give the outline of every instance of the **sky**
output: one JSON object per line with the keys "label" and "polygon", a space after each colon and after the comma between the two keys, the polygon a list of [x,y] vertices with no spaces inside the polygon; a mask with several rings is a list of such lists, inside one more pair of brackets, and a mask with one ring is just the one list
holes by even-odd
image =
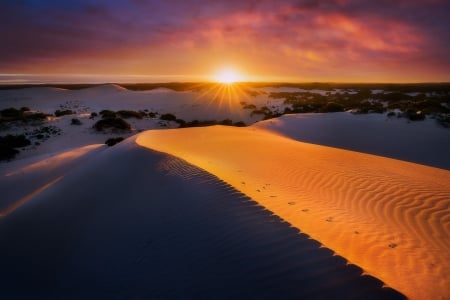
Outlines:
{"label": "sky", "polygon": [[230,68],[241,74],[241,79],[250,81],[331,82],[450,82],[450,0],[336,0],[322,1],[300,0],[230,0],[226,1],[198,0],[99,0],[95,1],[81,0],[0,0],[0,82],[53,81],[94,82],[192,81],[211,80],[221,68]]}

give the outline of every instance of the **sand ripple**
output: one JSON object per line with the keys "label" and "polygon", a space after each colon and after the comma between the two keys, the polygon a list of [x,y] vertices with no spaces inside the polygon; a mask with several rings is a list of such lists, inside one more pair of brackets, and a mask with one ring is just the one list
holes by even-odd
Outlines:
{"label": "sand ripple", "polygon": [[404,299],[401,294],[389,288],[385,288],[379,279],[362,274],[362,270],[292,226],[228,184],[198,168],[176,158],[127,145],[119,145],[112,151],[104,152],[95,162],[68,175],[11,214],[0,220],[0,281],[2,285],[2,296],[8,299],[153,299],[157,298],[210,299],[362,299]]}
{"label": "sand ripple", "polygon": [[353,263],[363,267],[365,271],[383,280],[389,285],[398,289],[413,299],[438,299],[450,296],[450,171],[366,154],[298,142],[265,131],[248,128],[209,127],[188,129],[184,131],[146,132],[136,140],[141,145],[178,156],[208,171],[241,191],[286,221],[317,239]]}

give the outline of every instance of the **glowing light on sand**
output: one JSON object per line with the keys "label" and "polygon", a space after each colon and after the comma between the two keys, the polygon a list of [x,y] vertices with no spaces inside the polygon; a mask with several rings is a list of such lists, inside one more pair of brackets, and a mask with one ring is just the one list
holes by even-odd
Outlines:
{"label": "glowing light on sand", "polygon": [[214,80],[220,83],[227,84],[232,84],[236,82],[241,80],[242,76],[235,70],[230,68],[220,70],[214,77]]}

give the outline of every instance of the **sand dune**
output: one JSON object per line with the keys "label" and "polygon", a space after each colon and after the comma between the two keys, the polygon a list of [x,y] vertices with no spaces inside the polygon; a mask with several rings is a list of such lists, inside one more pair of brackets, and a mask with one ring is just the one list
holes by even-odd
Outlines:
{"label": "sand dune", "polygon": [[[187,120],[209,118],[219,120],[227,118],[252,122],[263,116],[253,116],[237,102],[218,101],[210,94],[166,90],[128,91],[111,84],[77,91],[47,88],[0,91],[1,108],[27,106],[50,113],[62,107],[76,110],[83,126],[70,126],[71,115],[52,119],[46,124],[61,127],[61,134],[23,151],[16,161],[0,164],[0,278],[2,294],[16,298],[59,298],[71,295],[75,298],[103,297],[122,298],[235,298],[402,298],[400,294],[391,289],[381,288],[383,282],[413,299],[441,299],[450,296],[450,275],[450,171],[383,157],[315,145],[319,144],[371,153],[450,169],[448,130],[437,127],[433,120],[407,124],[404,120],[387,118],[381,115],[353,115],[348,113],[288,115],[262,122],[246,128],[219,127],[183,129],[145,132],[111,148],[99,145],[110,136],[93,132],[90,112],[105,109],[147,109],[161,113],[172,113]],[[124,135],[129,136],[141,130],[160,127],[158,118],[130,121],[135,130]],[[283,100],[272,100],[266,95],[258,95],[247,102],[277,107]],[[34,129],[14,125],[4,133],[20,133]]]}
{"label": "sand dune", "polygon": [[440,299],[449,295],[450,245],[448,237],[450,233],[450,172],[417,164],[349,151],[298,142],[264,130],[253,128],[208,127],[182,130],[152,131],[141,134],[137,139],[137,143],[145,147],[172,154],[206,170],[233,186],[294,226],[299,228],[371,274],[414,299]]}
{"label": "sand dune", "polygon": [[14,169],[14,164],[8,168],[2,168],[0,172],[1,179],[0,182],[0,189],[2,192],[0,203],[0,216],[6,215],[15,210],[18,206],[23,204],[31,199],[38,193],[50,186],[78,166],[88,163],[90,159],[105,148],[107,146],[98,144],[78,148],[67,151],[44,158],[32,163],[26,161],[24,167],[24,162],[19,162],[19,167]]}
{"label": "sand dune", "polygon": [[269,130],[300,141],[372,154],[429,165],[450,170],[450,136],[448,128],[438,125],[435,120],[429,119],[418,122],[412,122],[394,117],[388,117],[382,114],[354,114],[346,112],[339,113],[312,114],[299,114],[285,115],[278,118],[259,122],[252,126]]}
{"label": "sand dune", "polygon": [[58,182],[34,195],[30,201],[0,219],[0,277],[2,297],[9,299],[113,299],[198,298],[229,299],[234,298],[257,299],[404,299],[401,294],[383,286],[381,280],[362,274],[362,270],[313,240],[226,183],[200,169],[172,156],[153,152],[137,146],[133,138],[117,146],[99,152],[94,161],[85,161],[83,166],[61,176]]}

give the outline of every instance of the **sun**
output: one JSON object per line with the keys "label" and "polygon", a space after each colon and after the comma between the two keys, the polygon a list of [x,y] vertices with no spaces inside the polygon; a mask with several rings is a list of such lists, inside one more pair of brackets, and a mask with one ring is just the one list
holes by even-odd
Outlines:
{"label": "sun", "polygon": [[227,69],[223,69],[218,72],[214,77],[214,80],[220,83],[225,84],[232,84],[242,79],[238,72],[232,69],[228,68]]}

